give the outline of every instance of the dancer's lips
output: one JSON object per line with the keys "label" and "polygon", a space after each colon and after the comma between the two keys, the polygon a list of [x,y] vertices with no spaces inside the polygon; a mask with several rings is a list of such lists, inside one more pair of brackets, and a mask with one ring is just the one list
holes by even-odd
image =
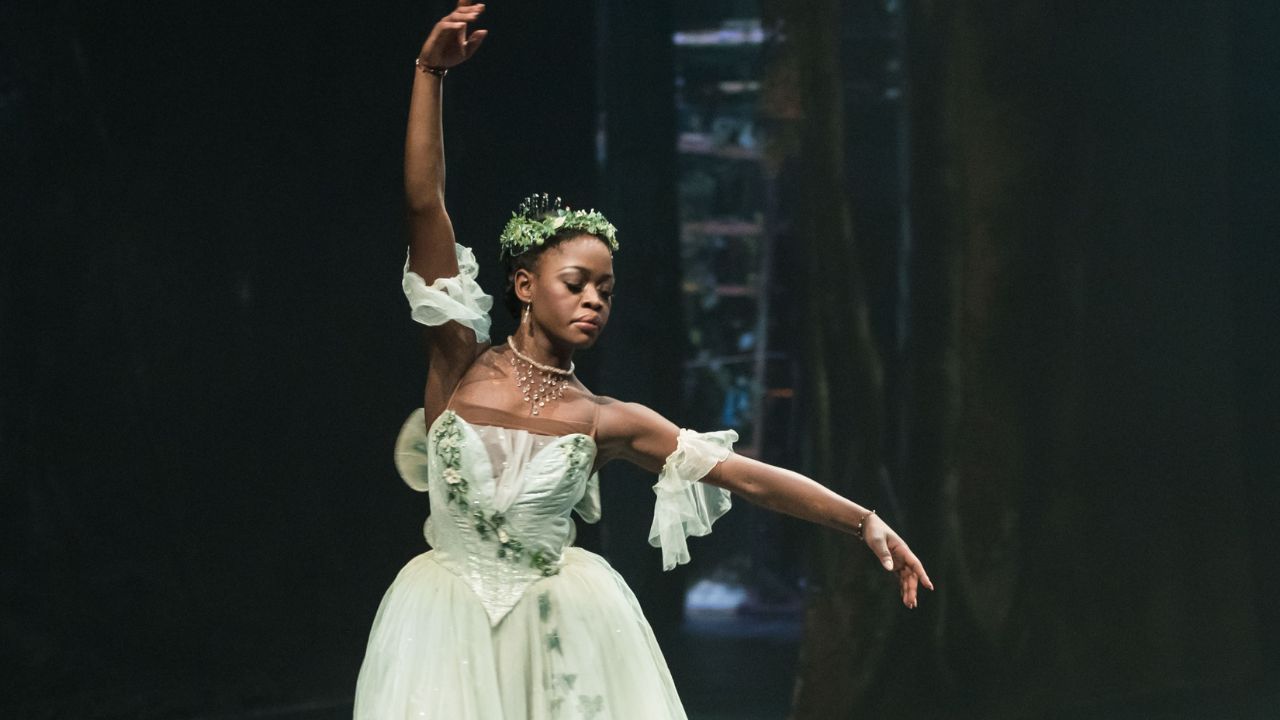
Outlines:
{"label": "dancer's lips", "polygon": [[573,319],[572,324],[584,330],[594,332],[599,331],[601,327],[601,323],[598,316],[586,316]]}

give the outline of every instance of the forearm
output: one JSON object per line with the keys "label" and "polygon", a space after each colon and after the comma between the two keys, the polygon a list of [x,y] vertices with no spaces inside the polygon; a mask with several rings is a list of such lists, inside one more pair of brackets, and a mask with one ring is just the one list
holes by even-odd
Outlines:
{"label": "forearm", "polygon": [[455,240],[451,222],[444,205],[445,166],[443,148],[441,113],[442,99],[442,78],[419,70],[415,73],[406,134],[404,172],[411,269],[429,283],[438,278],[456,275],[458,271],[454,247]]}
{"label": "forearm", "polygon": [[445,182],[445,165],[443,145],[442,110],[443,78],[415,69],[405,146],[404,175],[406,202],[410,212],[426,212],[443,210]]}
{"label": "forearm", "polygon": [[853,535],[870,510],[841,496],[804,475],[739,455],[733,454],[716,466],[703,481],[725,488],[757,505]]}

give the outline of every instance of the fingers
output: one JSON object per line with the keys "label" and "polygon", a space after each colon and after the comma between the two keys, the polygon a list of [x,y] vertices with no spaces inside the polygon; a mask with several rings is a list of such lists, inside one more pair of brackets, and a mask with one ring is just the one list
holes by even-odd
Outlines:
{"label": "fingers", "polygon": [[930,590],[935,589],[919,559],[903,544],[898,546],[897,571],[902,599],[905,606],[912,609],[918,607],[918,589],[922,585]]}
{"label": "fingers", "polygon": [[456,37],[458,44],[462,44],[465,40],[467,23],[443,20],[436,25],[432,33],[431,39],[439,43],[453,43],[452,37]]}
{"label": "fingers", "polygon": [[486,5],[480,4],[475,5],[460,6],[443,19],[447,21],[459,21],[474,22],[484,11]]}
{"label": "fingers", "polygon": [[919,559],[909,549],[904,547],[903,550],[902,566],[913,574],[923,586],[933,591],[933,585]]}
{"label": "fingers", "polygon": [[465,47],[466,57],[469,58],[475,53],[483,42],[488,33],[488,30],[477,30],[470,35],[464,43]]}
{"label": "fingers", "polygon": [[913,557],[913,563],[912,567],[913,573],[919,577],[921,583],[930,590],[934,590],[933,584],[919,560]]}
{"label": "fingers", "polygon": [[477,30],[469,37],[466,32],[467,24],[476,22],[485,8],[485,4],[460,3],[457,9],[444,18],[438,23],[439,27],[455,32],[458,39],[458,44],[468,58],[483,40],[488,31]]}
{"label": "fingers", "polygon": [[918,606],[917,590],[918,588],[918,580],[916,575],[905,568],[900,577],[900,582],[903,601],[905,606],[912,609]]}

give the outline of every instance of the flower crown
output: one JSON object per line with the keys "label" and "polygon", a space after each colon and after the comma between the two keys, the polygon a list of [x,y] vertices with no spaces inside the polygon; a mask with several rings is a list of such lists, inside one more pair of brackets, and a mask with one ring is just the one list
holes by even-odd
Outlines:
{"label": "flower crown", "polygon": [[557,197],[552,201],[546,193],[525,198],[506,225],[499,239],[501,256],[515,257],[535,246],[540,246],[558,231],[565,229],[576,230],[602,238],[613,252],[617,250],[616,229],[602,214],[596,211],[573,210],[563,205],[561,198]]}

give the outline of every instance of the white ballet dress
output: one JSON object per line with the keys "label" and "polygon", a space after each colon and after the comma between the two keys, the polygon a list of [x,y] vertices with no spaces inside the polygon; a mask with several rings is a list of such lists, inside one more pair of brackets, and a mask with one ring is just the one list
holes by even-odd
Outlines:
{"label": "white ballet dress", "polygon": [[[409,560],[386,591],[374,620],[356,688],[354,716],[357,720],[661,720],[686,718],[660,649],[630,589],[602,557],[571,545],[574,535],[573,510],[588,523],[600,519],[599,477],[591,472],[597,451],[591,432],[551,435],[492,425],[470,423],[453,410],[446,410],[427,428],[421,408],[406,420],[397,442],[395,460],[400,476],[412,489],[430,493],[430,512],[424,532],[431,549]],[[710,533],[713,521],[730,509],[728,492],[697,481],[731,453],[737,435],[733,430],[705,433],[682,429],[655,486],[655,513],[648,540],[661,550],[665,570],[690,560],[685,537]],[[459,275],[429,285],[405,267],[405,290],[417,320],[434,325],[454,320],[475,330],[478,342],[487,342],[489,298],[475,284],[476,265],[468,248],[458,245]]]}

